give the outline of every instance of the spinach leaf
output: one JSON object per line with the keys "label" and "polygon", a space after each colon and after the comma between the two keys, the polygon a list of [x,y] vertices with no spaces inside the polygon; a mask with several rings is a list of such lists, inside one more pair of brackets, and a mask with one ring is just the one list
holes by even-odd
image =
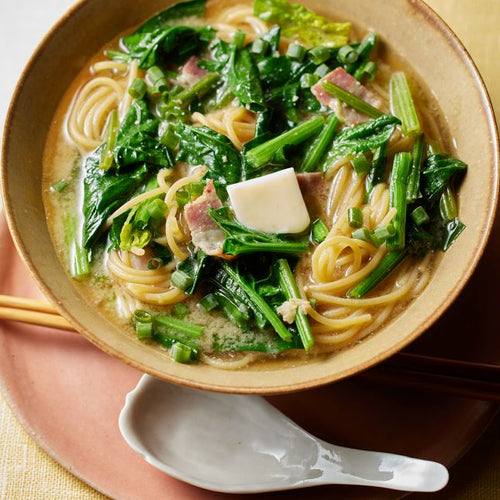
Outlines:
{"label": "spinach leaf", "polygon": [[237,255],[266,252],[293,254],[298,254],[306,252],[309,245],[309,241],[307,237],[302,238],[293,236],[279,235],[258,232],[241,225],[230,215],[229,207],[225,206],[218,209],[210,208],[208,212],[210,216],[223,230],[227,234],[223,246],[223,252],[228,255]]}
{"label": "spinach leaf", "polygon": [[206,4],[206,0],[190,0],[188,1],[179,2],[157,14],[149,19],[135,31],[138,33],[151,32],[159,29],[168,27],[179,20],[188,17],[201,17],[204,15]]}
{"label": "spinach leaf", "polygon": [[172,282],[182,289],[186,294],[191,295],[196,291],[199,283],[206,268],[208,263],[207,258],[207,254],[200,250],[198,250],[190,255],[188,258],[180,262],[172,275]]}
{"label": "spinach leaf", "polygon": [[334,162],[340,159],[375,150],[380,148],[387,143],[395,128],[396,124],[400,123],[398,119],[391,115],[382,115],[380,118],[373,119],[359,125],[345,129],[336,137],[324,163],[324,169],[326,169]]}
{"label": "spinach leaf", "polygon": [[439,196],[454,174],[460,172],[465,172],[467,166],[464,162],[449,155],[443,154],[431,154],[425,161],[425,166],[421,174],[421,187],[423,194],[427,199],[432,200]]}
{"label": "spinach leaf", "polygon": [[105,171],[99,168],[101,148],[99,148],[87,158],[85,164],[83,186],[83,213],[84,217],[83,232],[83,242],[85,248],[90,249],[98,239],[102,228],[108,216],[110,215],[126,201],[143,185],[151,173],[146,164],[141,164],[134,169],[123,174],[112,171]]}
{"label": "spinach leaf", "polygon": [[143,162],[161,167],[172,167],[174,164],[174,158],[172,153],[169,148],[161,143],[158,136],[159,121],[155,118],[149,110],[147,104],[144,100],[134,100],[129,111],[128,111],[118,132],[115,147],[113,152],[116,166],[117,169]]}
{"label": "spinach leaf", "polygon": [[239,50],[234,46],[230,57],[227,64],[226,76],[229,87],[232,92],[237,98],[241,106],[246,106],[253,111],[259,111],[264,109],[264,97],[259,77],[258,71],[252,59],[248,49],[243,49]]}
{"label": "spinach leaf", "polygon": [[207,177],[217,181],[222,184],[231,184],[240,181],[241,177],[241,160],[239,152],[227,137],[207,127],[194,127],[182,123],[178,125],[177,132],[180,138],[179,148],[180,148],[177,158],[178,161],[185,161],[192,166],[203,165],[209,169]]}
{"label": "spinach leaf", "polygon": [[204,60],[199,63],[199,66],[211,72],[216,72],[221,74],[224,83],[218,90],[216,98],[216,105],[221,106],[227,103],[228,99],[236,97],[241,106],[245,106],[254,111],[259,111],[264,109],[264,96],[257,68],[248,48],[239,48],[236,44],[217,39],[210,48],[211,52],[212,60]]}
{"label": "spinach leaf", "polygon": [[123,43],[127,49],[130,56],[139,61],[139,67],[143,69],[147,69],[155,65],[161,65],[168,61],[178,64],[182,64],[192,55],[201,52],[213,37],[215,33],[211,27],[195,28],[184,26],[175,26],[167,28],[160,28],[150,32],[137,32],[124,38]]}

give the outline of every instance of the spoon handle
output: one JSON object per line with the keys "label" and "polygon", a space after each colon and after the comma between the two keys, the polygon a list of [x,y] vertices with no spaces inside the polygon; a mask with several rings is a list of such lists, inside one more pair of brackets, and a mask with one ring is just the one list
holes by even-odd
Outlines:
{"label": "spoon handle", "polygon": [[447,469],[441,464],[434,462],[395,454],[352,449],[330,444],[320,440],[324,448],[320,456],[318,465],[324,472],[323,477],[317,479],[320,483],[337,483],[370,486],[409,491],[430,492],[440,490],[447,484],[449,476]]}

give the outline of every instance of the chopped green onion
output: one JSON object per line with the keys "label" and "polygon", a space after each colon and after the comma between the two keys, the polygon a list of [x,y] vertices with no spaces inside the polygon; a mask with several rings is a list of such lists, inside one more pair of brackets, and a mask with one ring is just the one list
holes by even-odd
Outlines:
{"label": "chopped green onion", "polygon": [[147,211],[150,217],[157,220],[164,218],[167,212],[167,205],[161,198],[155,198],[146,205]]}
{"label": "chopped green onion", "polygon": [[171,283],[176,287],[182,290],[185,290],[190,287],[193,283],[193,278],[182,270],[177,270],[172,273],[171,278]]}
{"label": "chopped green onion", "polygon": [[63,191],[67,188],[68,184],[66,180],[64,179],[62,179],[52,184],[49,189],[50,189],[51,192],[57,192],[59,193]]}
{"label": "chopped green onion", "polygon": [[113,165],[114,159],[114,151],[119,125],[119,119],[117,110],[110,111],[105,128],[104,137],[103,148],[101,152],[101,156],[99,166],[99,168],[106,171]]}
{"label": "chopped green onion", "polygon": [[243,48],[245,40],[246,35],[244,31],[237,29],[239,30],[236,30],[233,36],[233,42],[236,46],[239,49]]}
{"label": "chopped green onion", "polygon": [[161,134],[160,142],[171,149],[175,149],[179,141],[179,136],[177,135],[175,130],[176,128],[172,123],[168,123],[162,135]]}
{"label": "chopped green onion", "polygon": [[189,191],[191,195],[192,198],[196,198],[202,194],[205,187],[205,183],[202,181],[197,181],[199,182],[194,182],[189,184]]}
{"label": "chopped green onion", "polygon": [[371,235],[371,239],[374,245],[378,247],[382,245],[392,234],[391,235],[392,232],[390,228],[386,226],[379,226],[372,231]]}
{"label": "chopped green onion", "polygon": [[370,31],[363,39],[356,48],[358,55],[357,61],[353,64],[347,65],[346,70],[349,73],[354,74],[356,79],[361,80],[356,75],[356,70],[361,68],[365,64],[371,62],[367,60],[374,48],[378,40],[376,34]]}
{"label": "chopped green onion", "polygon": [[321,219],[317,219],[312,223],[311,236],[312,241],[319,244],[325,240],[329,233],[329,231],[325,223]]}
{"label": "chopped green onion", "polygon": [[246,160],[253,168],[258,168],[264,165],[270,161],[279,149],[286,145],[295,145],[304,141],[321,130],[325,121],[322,116],[317,116],[302,123],[278,136],[263,143],[251,149],[245,153]]}
{"label": "chopped green onion", "polygon": [[207,312],[217,308],[219,306],[219,302],[214,294],[208,294],[202,298],[199,303],[200,306]]}
{"label": "chopped green onion", "polygon": [[362,210],[358,207],[350,207],[348,210],[348,225],[353,228],[361,228],[363,224],[363,215]]}
{"label": "chopped green onion", "polygon": [[162,70],[162,69],[157,66],[152,66],[147,70],[146,75],[152,86],[154,90],[161,93],[168,89],[168,85],[166,76]]}
{"label": "chopped green onion", "polygon": [[307,50],[303,45],[296,43],[291,43],[288,48],[286,55],[294,59],[301,61],[304,57],[307,51]]}
{"label": "chopped green onion", "polygon": [[300,80],[300,84],[301,88],[309,88],[319,81],[320,77],[321,76],[316,74],[310,73],[306,73],[301,76]]}
{"label": "chopped green onion", "polygon": [[[297,284],[294,277],[287,260],[281,257],[277,262],[278,276],[280,284],[287,300],[294,299],[301,299]],[[310,349],[314,344],[314,339],[310,325],[306,314],[297,306],[295,317],[295,323],[304,348],[306,350]]]}
{"label": "chopped green onion", "polygon": [[330,67],[325,64],[321,64],[315,69],[314,74],[315,75],[321,78],[325,76],[330,72]]}
{"label": "chopped green onion", "polygon": [[314,64],[319,65],[323,63],[329,59],[331,54],[329,48],[322,46],[318,46],[313,48],[308,51],[308,57]]}
{"label": "chopped green onion", "polygon": [[163,266],[164,264],[164,262],[162,258],[160,257],[155,257],[148,260],[147,267],[150,270],[156,270]]}
{"label": "chopped green onion", "polygon": [[128,54],[124,52],[120,51],[112,50],[109,50],[105,51],[106,58],[107,57],[112,60],[117,61],[128,63],[132,60],[132,57]]}
{"label": "chopped green onion", "polygon": [[338,61],[342,64],[351,64],[355,63],[358,59],[358,53],[356,49],[349,45],[345,45],[339,49],[337,56]]}
{"label": "chopped green onion", "polygon": [[377,118],[383,115],[384,113],[367,102],[333,83],[326,80],[322,85],[323,88],[327,93],[336,98],[360,112],[372,118]]}
{"label": "chopped green onion", "polygon": [[186,304],[182,303],[177,303],[173,306],[172,311],[173,315],[178,318],[183,319],[189,314],[189,308]]}
{"label": "chopped green onion", "polygon": [[188,363],[192,358],[192,351],[191,347],[179,342],[174,342],[171,347],[169,351],[169,355],[175,362],[184,363]]}
{"label": "chopped green onion", "polygon": [[146,93],[147,91],[147,85],[145,81],[141,78],[135,78],[128,89],[128,91],[129,95],[135,99],[142,99]]}
{"label": "chopped green onion", "polygon": [[415,224],[420,227],[421,226],[429,222],[430,218],[423,206],[418,206],[412,211],[410,215]]}
{"label": "chopped green onion", "polygon": [[406,197],[409,203],[413,203],[421,196],[420,191],[420,176],[423,159],[424,145],[424,135],[420,134],[416,139],[412,149],[412,162],[408,179],[408,184]]}
{"label": "chopped green onion", "polygon": [[182,188],[177,190],[175,194],[176,200],[180,209],[182,210],[186,204],[190,202],[191,200],[191,196],[188,190],[184,188]]}
{"label": "chopped green onion", "polygon": [[142,339],[148,338],[152,338],[153,334],[153,328],[152,315],[146,311],[142,310],[136,310],[133,315],[136,334],[137,338]]}
{"label": "chopped green onion", "polygon": [[267,50],[269,47],[269,42],[261,38],[257,38],[252,44],[250,48],[250,51],[255,54],[260,55],[264,55]]}
{"label": "chopped green onion", "polygon": [[405,247],[405,228],[406,222],[407,200],[406,198],[408,179],[411,163],[411,154],[406,152],[400,152],[395,154],[389,184],[389,203],[391,208],[396,208],[396,213],[392,219],[392,223],[395,229],[395,234],[387,240],[387,247],[393,249],[401,249]]}
{"label": "chopped green onion", "polygon": [[337,116],[333,113],[327,117],[324,125],[320,133],[307,150],[302,164],[300,170],[303,172],[310,172],[316,170],[323,156],[331,146],[333,140],[340,122]]}
{"label": "chopped green onion", "polygon": [[354,77],[359,81],[373,81],[375,77],[378,70],[377,64],[373,61],[364,61],[354,73]]}
{"label": "chopped green onion", "polygon": [[360,176],[366,174],[370,169],[370,163],[364,154],[360,154],[349,161],[353,169],[359,177]]}
{"label": "chopped green onion", "polygon": [[404,72],[395,72],[391,77],[389,84],[389,93],[391,109],[392,113],[401,120],[401,125],[403,133],[407,136],[412,135],[418,135],[422,133],[422,128],[414,103],[406,76]]}
{"label": "chopped green onion", "polygon": [[349,298],[361,298],[374,288],[394,270],[404,258],[408,254],[406,249],[401,250],[393,250],[386,253],[382,258],[382,259],[375,269],[365,278],[348,291],[346,295]]}
{"label": "chopped green onion", "polygon": [[372,243],[370,231],[365,227],[364,227],[357,229],[352,232],[352,238],[361,240],[367,242]]}

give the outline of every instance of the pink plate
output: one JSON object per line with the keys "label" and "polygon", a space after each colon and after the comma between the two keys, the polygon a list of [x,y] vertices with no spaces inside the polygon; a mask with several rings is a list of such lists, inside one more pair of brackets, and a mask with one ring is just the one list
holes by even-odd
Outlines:
{"label": "pink plate", "polygon": [[[14,413],[28,432],[50,455],[71,472],[104,494],[119,499],[153,498],[157,499],[232,498],[236,496],[204,491],[165,475],[147,464],[126,445],[119,432],[117,422],[126,394],[138,383],[141,373],[103,353],[77,334],[3,321],[0,325],[0,386]],[[496,411],[496,406],[490,403],[381,386],[358,377],[321,388],[285,396],[274,396],[269,400],[305,428],[322,439],[346,446],[407,454],[452,465],[480,436]],[[475,275],[452,309],[410,348],[414,352],[496,363],[500,361],[500,338],[488,325],[496,324],[498,294],[482,294],[481,303],[475,299],[494,275],[498,278],[499,262],[492,251],[500,238],[500,231],[492,231],[494,236]],[[14,249],[4,219],[0,223],[0,293],[24,297],[43,298]],[[327,486],[314,488],[315,498],[396,498],[402,495],[394,491],[339,486]],[[304,491],[287,492],[287,498],[303,498]]]}

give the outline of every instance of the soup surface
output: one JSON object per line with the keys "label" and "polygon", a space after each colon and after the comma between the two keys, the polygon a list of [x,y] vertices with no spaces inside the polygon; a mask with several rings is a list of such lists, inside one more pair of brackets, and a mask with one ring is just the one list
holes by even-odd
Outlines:
{"label": "soup surface", "polygon": [[76,79],[61,103],[47,142],[43,179],[44,201],[55,247],[78,288],[105,314],[123,325],[124,335],[136,335],[139,342],[161,344],[177,362],[206,362],[224,368],[240,368],[266,356],[307,358],[328,354],[351,345],[378,330],[421,292],[430,278],[436,252],[446,250],[464,228],[458,217],[454,185],[467,166],[450,155],[445,124],[423,83],[375,35],[347,22],[334,22],[286,0],[242,2],[192,0],[175,4],[103,48]]}

